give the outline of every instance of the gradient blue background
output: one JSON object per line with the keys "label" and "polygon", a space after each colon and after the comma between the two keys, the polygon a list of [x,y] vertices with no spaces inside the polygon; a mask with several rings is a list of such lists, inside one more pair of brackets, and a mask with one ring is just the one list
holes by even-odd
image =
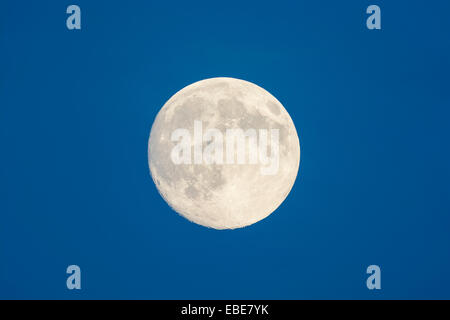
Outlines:
{"label": "gradient blue background", "polygon": [[[450,57],[450,2],[444,1],[110,1],[0,1],[0,298],[115,299],[311,299],[450,298],[450,94],[449,85]],[[151,125],[161,106],[176,92],[194,81],[217,76],[237,77],[256,83],[275,95],[289,112],[297,128],[301,144],[301,163],[298,178],[289,196],[274,214],[251,227],[230,231],[218,231],[198,226],[178,216],[160,197],[150,177],[147,162],[147,143]],[[65,268],[72,263],[82,267],[82,291],[67,291]],[[369,291],[366,287],[366,267],[372,263],[382,266],[382,291]],[[382,11],[382,31],[367,31],[365,10],[369,4],[378,4]],[[82,11],[82,31],[69,31],[66,27],[66,7],[78,3]]]}

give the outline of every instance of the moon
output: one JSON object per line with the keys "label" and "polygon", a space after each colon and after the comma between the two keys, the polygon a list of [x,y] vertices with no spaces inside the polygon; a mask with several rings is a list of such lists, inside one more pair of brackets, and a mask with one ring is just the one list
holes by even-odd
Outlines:
{"label": "moon", "polygon": [[[148,159],[151,176],[160,194],[170,207],[186,219],[203,226],[216,229],[233,229],[249,226],[267,217],[279,207],[291,190],[297,176],[300,160],[300,143],[295,126],[287,111],[277,99],[264,89],[250,82],[233,78],[212,78],[196,82],[180,90],[167,101],[157,115],[152,126],[148,146]],[[278,167],[275,174],[262,174],[261,169],[262,163],[205,163],[175,164],[171,158],[171,153],[176,144],[171,134],[177,129],[184,128],[194,133],[194,121],[201,121],[204,130],[216,129],[224,133],[229,129],[236,128],[262,130],[278,129],[279,135]]]}

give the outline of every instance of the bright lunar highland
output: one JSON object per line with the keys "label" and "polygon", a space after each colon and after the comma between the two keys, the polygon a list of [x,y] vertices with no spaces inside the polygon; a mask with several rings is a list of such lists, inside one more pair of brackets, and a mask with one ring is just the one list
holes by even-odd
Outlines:
{"label": "bright lunar highland", "polygon": [[[148,158],[151,175],[158,190],[164,199],[174,210],[187,219],[200,225],[217,229],[233,229],[251,225],[269,216],[287,197],[295,181],[299,167],[300,157],[300,148],[298,136],[293,121],[281,103],[266,90],[250,82],[232,78],[211,78],[194,83],[182,89],[168,100],[159,112],[152,126],[148,146]],[[249,161],[250,139],[245,139],[246,155],[246,162],[219,162],[195,161],[194,157],[204,152],[213,139],[205,137],[205,132],[221,132],[225,142],[227,129],[251,130],[260,134],[256,137],[260,147],[263,140],[261,134],[265,132],[268,143],[267,153],[275,169],[269,174],[263,172],[270,163],[262,161],[256,163]],[[187,154],[194,159],[190,162],[176,163],[173,159],[178,141],[173,137],[179,128],[198,136],[199,123],[204,138],[193,137]],[[277,148],[270,144],[274,131],[278,134]],[[270,152],[278,149],[276,157]],[[222,157],[226,159],[226,149]]]}

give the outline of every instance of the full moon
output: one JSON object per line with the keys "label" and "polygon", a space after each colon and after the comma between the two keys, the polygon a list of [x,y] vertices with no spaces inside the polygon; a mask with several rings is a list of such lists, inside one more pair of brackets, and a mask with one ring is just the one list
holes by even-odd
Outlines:
{"label": "full moon", "polygon": [[[265,218],[275,211],[286,198],[293,186],[298,172],[300,159],[300,148],[299,139],[293,121],[284,107],[277,99],[264,89],[247,81],[231,78],[212,78],[196,82],[180,90],[167,101],[159,112],[152,126],[148,146],[148,160],[152,178],[160,194],[170,207],[186,219],[203,226],[218,229],[234,229],[251,225]],[[195,135],[197,131],[200,123],[203,134],[209,130],[219,135],[223,133],[224,149],[227,129],[241,129],[245,132],[256,132],[260,150],[265,133],[267,140],[278,137],[277,148],[269,144],[266,161],[251,162],[249,153],[250,139],[245,139],[245,161],[219,162],[195,161],[194,157],[207,148],[209,141],[204,137],[199,139],[194,137],[184,155],[185,162],[177,163],[173,160],[178,141],[174,135],[178,128]],[[263,171],[271,164],[274,169],[268,173]],[[216,153],[216,159],[222,160],[222,153]],[[223,160],[227,150],[223,150]]]}

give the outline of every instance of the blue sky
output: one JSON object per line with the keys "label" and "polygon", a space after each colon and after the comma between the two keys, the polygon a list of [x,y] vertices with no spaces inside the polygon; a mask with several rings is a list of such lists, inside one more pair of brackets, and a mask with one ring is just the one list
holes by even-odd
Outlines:
{"label": "blue sky", "polygon": [[[153,1],[41,1],[1,1],[0,14],[0,298],[115,299],[417,299],[450,298],[450,219],[449,84],[450,58],[448,1],[399,1],[203,1],[175,2]],[[231,231],[218,231],[198,226],[176,215],[160,197],[150,177],[147,161],[147,142],[154,117],[168,98],[183,87],[198,80],[222,75],[251,81],[269,91],[286,107],[296,125],[301,145],[300,175],[286,200],[272,216],[250,227]],[[66,266],[77,263],[82,269],[82,291],[66,290]],[[366,268],[373,263],[382,267],[382,291],[369,291],[366,287]],[[382,12],[382,30],[370,31],[365,27],[366,7],[378,3]],[[66,28],[66,7],[78,3],[82,12],[82,30],[70,31]]]}

